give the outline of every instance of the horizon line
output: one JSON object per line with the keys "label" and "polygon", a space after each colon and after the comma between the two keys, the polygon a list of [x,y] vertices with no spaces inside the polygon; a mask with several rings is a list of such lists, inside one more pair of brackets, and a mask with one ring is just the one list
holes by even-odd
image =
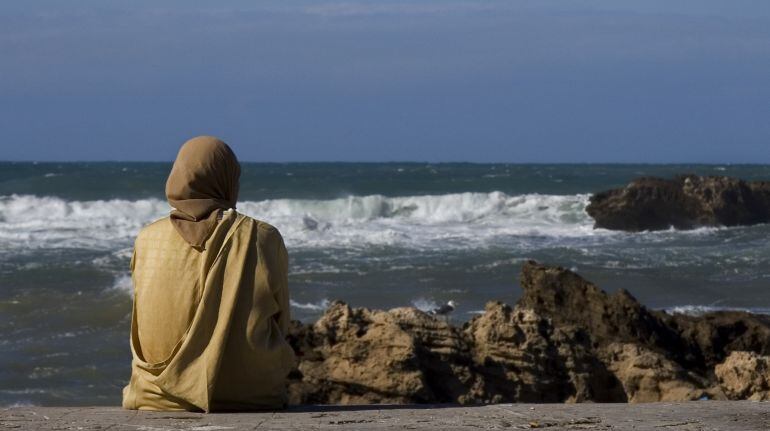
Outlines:
{"label": "horizon line", "polygon": [[[697,165],[712,166],[761,166],[770,165],[770,161],[764,162],[715,162],[693,161],[645,162],[623,161],[577,161],[573,162],[521,161],[512,162],[508,161],[483,162],[477,161],[432,161],[418,160],[360,161],[339,161],[331,160],[309,161],[265,161],[239,160],[240,163],[268,164],[394,164],[428,164],[432,165],[455,164],[494,165],[498,164],[513,165],[639,165]],[[166,164],[173,163],[175,160],[108,160],[0,160],[0,163],[21,164],[89,163],[149,163]]]}

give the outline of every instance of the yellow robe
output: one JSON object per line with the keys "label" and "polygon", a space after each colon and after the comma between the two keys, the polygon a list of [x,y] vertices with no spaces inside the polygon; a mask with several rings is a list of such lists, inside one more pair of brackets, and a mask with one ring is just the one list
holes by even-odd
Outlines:
{"label": "yellow robe", "polygon": [[132,370],[130,382],[123,390],[123,407],[129,409],[206,411],[272,409],[284,407],[286,403],[286,377],[295,362],[294,353],[285,338],[290,320],[287,278],[288,256],[280,233],[270,225],[228,210],[201,249],[191,247],[175,230],[168,217],[143,228],[136,239],[131,265],[134,288],[134,304],[131,328]]}

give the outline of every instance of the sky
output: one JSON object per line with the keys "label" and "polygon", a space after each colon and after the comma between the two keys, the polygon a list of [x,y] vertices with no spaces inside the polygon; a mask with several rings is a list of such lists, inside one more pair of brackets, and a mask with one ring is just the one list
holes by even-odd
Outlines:
{"label": "sky", "polygon": [[183,141],[200,133],[222,137],[245,161],[373,161],[593,163],[770,163],[770,0],[452,1],[169,1],[159,0],[109,1],[3,0],[0,9],[0,160],[52,161],[133,160],[172,160]]}

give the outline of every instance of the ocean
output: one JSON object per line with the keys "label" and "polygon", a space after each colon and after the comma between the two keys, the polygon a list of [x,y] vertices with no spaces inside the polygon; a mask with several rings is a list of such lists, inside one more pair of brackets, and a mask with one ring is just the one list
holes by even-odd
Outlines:
{"label": "ocean", "polygon": [[[494,299],[514,304],[520,293],[517,277],[522,263],[529,259],[571,268],[608,291],[625,288],[646,305],[675,312],[696,313],[716,309],[744,309],[762,313],[770,311],[770,226],[631,233],[597,230],[584,210],[592,193],[624,185],[637,176],[650,175],[669,177],[684,173],[733,176],[749,180],[770,180],[770,165],[559,165],[384,163],[297,163],[275,164],[243,163],[239,211],[277,226],[282,233],[290,254],[290,283],[293,317],[308,323],[317,318],[331,300],[340,299],[354,306],[381,308],[412,306],[427,310],[454,299],[459,305],[450,318],[457,324],[469,320]],[[0,163],[0,405],[117,405],[130,372],[129,327],[130,321],[131,283],[128,267],[134,236],[143,225],[168,214],[169,208],[162,191],[171,163]]]}

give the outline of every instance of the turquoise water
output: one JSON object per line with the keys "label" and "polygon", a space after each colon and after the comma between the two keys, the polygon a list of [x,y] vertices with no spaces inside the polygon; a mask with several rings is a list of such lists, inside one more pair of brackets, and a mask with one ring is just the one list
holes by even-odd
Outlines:
{"label": "turquoise water", "polygon": [[[331,299],[342,299],[353,305],[384,308],[411,305],[427,309],[452,299],[460,304],[452,319],[459,322],[469,319],[490,300],[515,301],[519,294],[516,277],[523,261],[533,259],[572,268],[609,291],[624,287],[649,306],[687,312],[718,308],[770,309],[770,228],[763,226],[629,234],[594,229],[584,209],[591,193],[624,184],[641,175],[671,176],[682,173],[735,176],[746,179],[770,180],[770,166],[694,165],[535,165],[388,163],[372,164],[326,163],[244,164],[239,211],[276,225],[283,232],[291,258],[292,311],[295,318],[312,322]],[[0,163],[0,405],[17,404],[68,405],[117,404],[129,370],[128,332],[131,288],[128,267],[133,238],[141,226],[169,212],[162,193],[170,163]]]}

